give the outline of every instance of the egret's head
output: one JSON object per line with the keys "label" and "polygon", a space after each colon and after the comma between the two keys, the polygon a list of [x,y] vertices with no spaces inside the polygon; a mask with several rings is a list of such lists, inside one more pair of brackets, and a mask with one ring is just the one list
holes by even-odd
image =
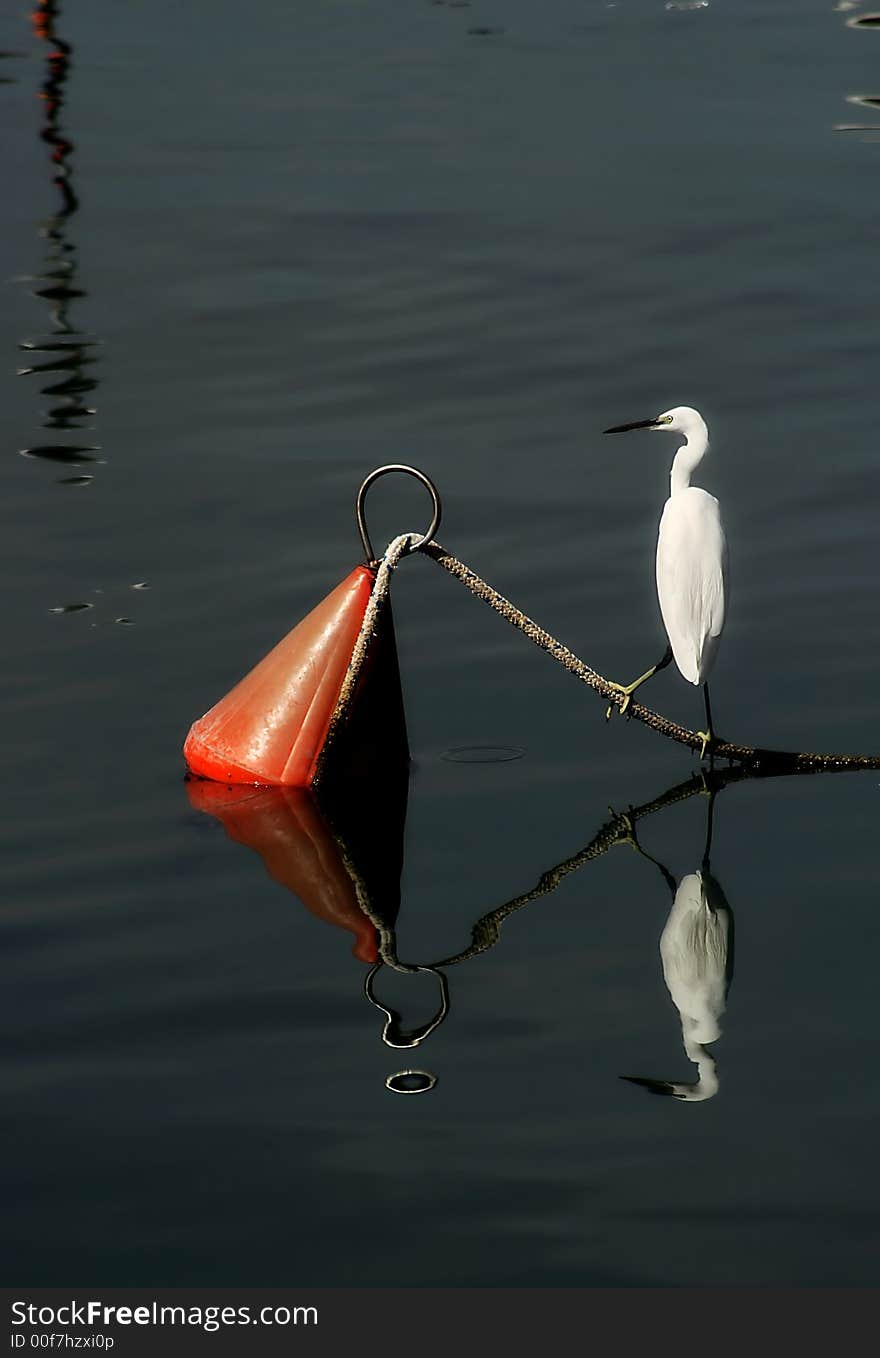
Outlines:
{"label": "egret's head", "polygon": [[695,436],[708,437],[708,431],[702,416],[693,408],[679,405],[652,418],[623,424],[603,430],[605,434],[626,432],[631,430],[644,428],[654,430],[662,430],[684,434],[688,438]]}
{"label": "egret's head", "polygon": [[693,1082],[672,1082],[643,1077],[621,1076],[620,1078],[644,1088],[651,1094],[663,1096],[671,1096],[683,1101],[696,1102],[709,1100],[717,1094],[720,1086],[715,1059],[705,1048],[697,1048],[699,1058],[689,1054],[698,1066],[698,1079]]}

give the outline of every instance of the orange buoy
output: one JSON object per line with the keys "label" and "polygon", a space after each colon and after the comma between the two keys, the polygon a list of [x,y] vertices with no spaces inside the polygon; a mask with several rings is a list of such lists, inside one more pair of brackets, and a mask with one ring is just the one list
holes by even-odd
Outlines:
{"label": "orange buoy", "polygon": [[186,785],[193,809],[208,813],[220,821],[230,838],[259,854],[270,877],[295,894],[311,914],[355,935],[353,955],[365,964],[375,964],[379,958],[377,929],[360,906],[353,867],[347,867],[342,849],[307,790],[288,787],[245,788],[192,779]]}
{"label": "orange buoy", "polygon": [[313,781],[372,591],[375,573],[371,567],[359,565],[220,701],[192,725],[183,748],[188,768],[198,776],[230,784],[273,785],[308,788]]}
{"label": "orange buoy", "polygon": [[412,534],[402,534],[389,544],[381,569],[374,553],[364,517],[364,500],[369,487],[388,472],[401,472],[417,478],[431,492],[434,514],[427,533],[416,540],[419,547],[432,540],[441,520],[441,503],[435,486],[425,474],[401,463],[376,468],[361,484],[355,505],[358,526],[368,565],[358,566],[254,668],[231,691],[191,726],[183,750],[191,774],[228,784],[269,785],[306,788],[320,784],[323,794],[351,788],[353,781],[374,785],[392,765],[408,765],[409,757],[398,661],[388,590],[389,575],[401,557],[414,549]]}

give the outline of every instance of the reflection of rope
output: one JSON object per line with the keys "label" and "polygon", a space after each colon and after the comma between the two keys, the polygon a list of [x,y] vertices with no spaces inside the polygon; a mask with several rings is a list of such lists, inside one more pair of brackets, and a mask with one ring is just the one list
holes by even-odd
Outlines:
{"label": "reflection of rope", "polygon": [[[602,826],[587,846],[543,874],[533,888],[507,902],[481,917],[472,927],[471,944],[459,953],[431,963],[431,969],[446,968],[472,959],[495,945],[500,937],[501,926],[508,917],[533,901],[553,892],[567,876],[605,853],[618,842],[624,841],[637,821],[708,790],[749,777],[744,770],[737,769],[706,776],[695,775],[656,798],[624,813],[618,814]],[[397,956],[395,931],[387,926],[378,925],[380,936],[380,953],[386,964],[397,970],[412,971],[422,969],[413,965],[401,963]]]}
{"label": "reflection of rope", "polygon": [[[518,609],[437,542],[423,544],[420,550],[464,584],[477,597],[485,602],[536,645],[547,652],[566,669],[609,701],[621,707],[625,696],[600,675]],[[880,768],[880,755],[856,755],[776,751],[718,741],[711,750],[713,755],[747,765],[754,770],[781,772],[849,770]],[[703,746],[703,737],[632,700],[626,713],[662,734],[698,752]]]}

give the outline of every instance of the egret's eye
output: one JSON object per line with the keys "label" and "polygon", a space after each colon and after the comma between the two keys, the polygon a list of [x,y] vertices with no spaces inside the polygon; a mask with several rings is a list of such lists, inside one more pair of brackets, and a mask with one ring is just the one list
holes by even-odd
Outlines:
{"label": "egret's eye", "polygon": [[655,423],[659,425],[663,425],[672,423],[673,419],[673,415],[664,415],[657,418]]}

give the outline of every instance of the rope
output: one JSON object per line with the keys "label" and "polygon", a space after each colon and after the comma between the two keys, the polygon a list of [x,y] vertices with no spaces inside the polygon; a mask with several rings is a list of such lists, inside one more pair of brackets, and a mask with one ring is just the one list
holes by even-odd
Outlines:
{"label": "rope", "polygon": [[[485,582],[473,571],[436,542],[424,542],[419,547],[420,551],[465,585],[477,598],[481,599],[578,679],[596,691],[607,701],[621,707],[625,696],[607,680]],[[779,751],[719,740],[712,746],[712,755],[746,765],[755,771],[791,772],[880,769],[880,755],[836,754]],[[703,737],[633,700],[625,714],[698,753],[703,747]]]}

